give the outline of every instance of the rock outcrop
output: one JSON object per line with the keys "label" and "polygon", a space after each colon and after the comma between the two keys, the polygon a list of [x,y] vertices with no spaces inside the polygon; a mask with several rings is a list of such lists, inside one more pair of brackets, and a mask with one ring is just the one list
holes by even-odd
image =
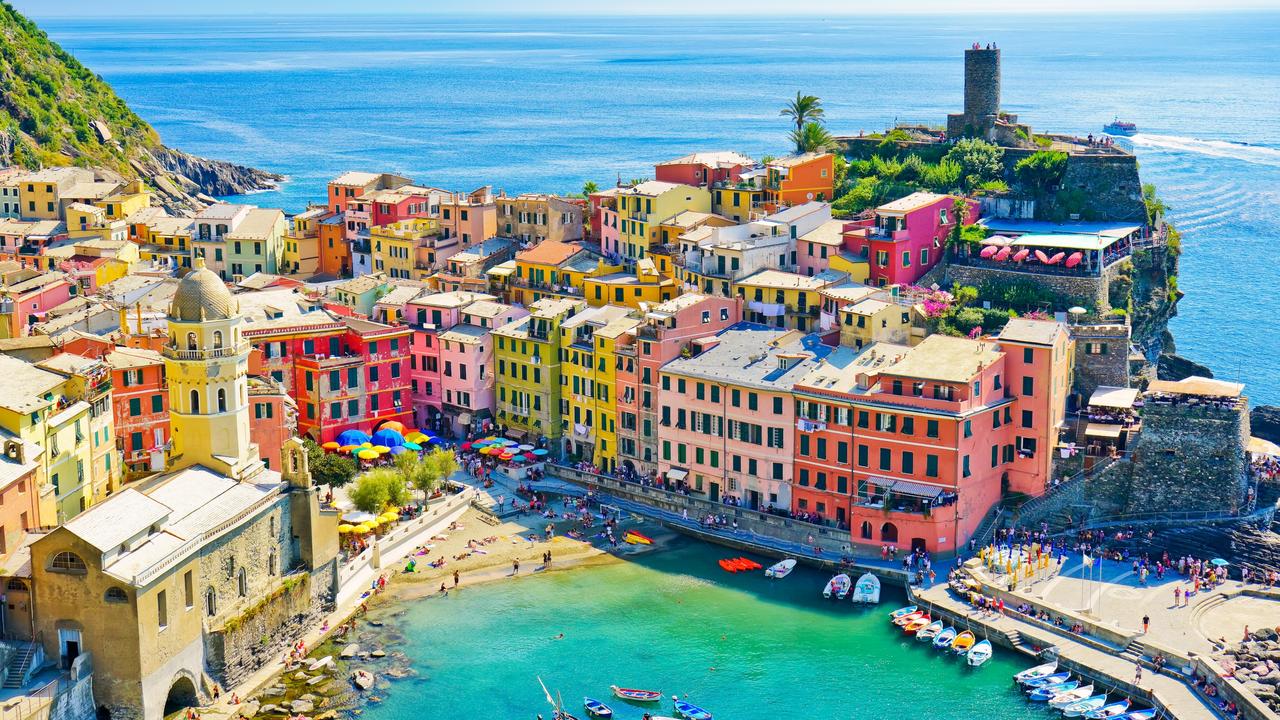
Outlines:
{"label": "rock outcrop", "polygon": [[1254,436],[1272,442],[1280,444],[1280,407],[1272,406],[1256,406],[1251,411],[1251,429]]}
{"label": "rock outcrop", "polygon": [[273,188],[283,179],[280,175],[241,165],[224,161],[201,158],[176,149],[162,146],[153,156],[165,170],[187,180],[201,193],[211,196],[238,195]]}

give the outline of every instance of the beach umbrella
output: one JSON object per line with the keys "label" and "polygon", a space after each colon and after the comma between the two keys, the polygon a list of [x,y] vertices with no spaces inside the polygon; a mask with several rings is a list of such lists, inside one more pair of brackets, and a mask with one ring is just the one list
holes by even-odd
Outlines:
{"label": "beach umbrella", "polygon": [[548,455],[550,451],[541,448],[533,450],[533,454],[536,456],[541,457]]}
{"label": "beach umbrella", "polygon": [[379,454],[385,454],[390,451],[390,447],[383,445],[377,445],[370,448],[375,452]]}
{"label": "beach umbrella", "polygon": [[347,445],[339,447],[339,452],[349,454],[356,450],[358,446],[352,445]]}
{"label": "beach umbrella", "polygon": [[339,449],[340,445],[338,442],[333,441],[329,441],[324,443],[320,446],[325,450],[331,451]]}
{"label": "beach umbrella", "polygon": [[342,445],[359,445],[366,442],[370,439],[369,435],[359,430],[352,429],[341,432],[336,439]]}
{"label": "beach umbrella", "polygon": [[517,447],[521,451],[532,451],[534,448],[534,446],[529,444],[522,444]]}
{"label": "beach umbrella", "polygon": [[401,422],[392,420],[382,423],[379,427],[379,431],[388,430],[403,434],[405,430],[405,426]]}
{"label": "beach umbrella", "polygon": [[355,529],[355,532],[362,534],[365,534],[369,532],[373,529],[373,525],[367,522],[359,524]]}
{"label": "beach umbrella", "polygon": [[357,447],[364,449],[369,449],[373,447],[373,443],[366,441],[362,443]]}
{"label": "beach umbrella", "polygon": [[406,442],[401,448],[405,450],[416,451],[420,451],[422,448],[418,443],[414,442]]}
{"label": "beach umbrella", "polygon": [[427,439],[429,436],[419,431],[413,431],[404,435],[404,439],[411,442],[420,443]]}
{"label": "beach umbrella", "polygon": [[523,454],[512,455],[511,460],[517,463],[522,463],[528,461],[529,458]]}
{"label": "beach umbrella", "polygon": [[1227,560],[1220,558],[1215,558],[1210,560],[1210,564],[1219,567],[1227,566],[1230,564]]}
{"label": "beach umbrella", "polygon": [[398,455],[409,451],[410,450],[403,446],[397,446],[390,448],[390,453],[394,455]]}
{"label": "beach umbrella", "polygon": [[501,442],[505,446],[515,446],[519,444],[516,441],[511,439],[503,438]]}
{"label": "beach umbrella", "polygon": [[402,434],[394,430],[382,429],[375,433],[371,440],[376,445],[390,447],[404,444],[405,439]]}
{"label": "beach umbrella", "polygon": [[470,450],[474,447],[473,443],[468,442],[464,442],[461,446],[461,450]]}
{"label": "beach umbrella", "polygon": [[358,452],[357,456],[359,459],[368,461],[375,460],[379,457],[378,453],[371,449],[363,449]]}
{"label": "beach umbrella", "polygon": [[536,460],[537,456],[531,452],[525,452],[522,456],[527,460],[532,461]]}
{"label": "beach umbrella", "polygon": [[340,534],[348,534],[354,530],[354,526],[347,524],[340,524],[337,529]]}

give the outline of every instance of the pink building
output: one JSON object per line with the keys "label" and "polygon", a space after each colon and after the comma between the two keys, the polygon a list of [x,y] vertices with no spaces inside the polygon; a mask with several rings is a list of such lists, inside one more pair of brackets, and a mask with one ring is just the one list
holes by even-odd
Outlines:
{"label": "pink building", "polygon": [[440,202],[439,217],[441,231],[444,238],[459,238],[463,249],[495,237],[497,229],[497,207],[493,197],[491,187],[483,186],[466,195],[454,194]]}
{"label": "pink building", "polygon": [[592,241],[596,243],[603,253],[620,254],[619,228],[616,196],[621,192],[621,188],[610,188],[599,192],[591,194],[588,199],[589,223]]}
{"label": "pink building", "polygon": [[0,272],[0,321],[7,325],[8,337],[26,336],[28,327],[44,319],[48,311],[66,302],[77,293],[77,287],[60,272],[50,272],[42,273],[36,270],[24,268]]}
{"label": "pink building", "polygon": [[650,308],[626,350],[620,340],[618,354],[624,357],[623,366],[616,372],[617,433],[620,464],[650,476],[658,470],[658,424],[660,419],[658,381],[662,366],[680,356],[693,340],[714,335],[739,322],[742,315],[742,299],[687,293]]}
{"label": "pink building", "polygon": [[442,407],[444,421],[455,434],[462,435],[485,420],[492,420],[495,400],[494,354],[491,330],[529,315],[524,308],[487,300],[470,303],[461,312],[461,322],[442,332],[437,337],[443,397]]}
{"label": "pink building", "polygon": [[831,258],[843,250],[845,231],[855,226],[845,220],[828,220],[807,233],[798,237],[796,242],[797,258],[797,273],[808,277],[812,277],[830,268]]}
{"label": "pink building", "polygon": [[437,427],[443,411],[444,395],[442,383],[441,344],[439,335],[462,322],[462,309],[475,302],[497,300],[494,296],[481,293],[465,292],[448,292],[421,296],[405,304],[402,315],[403,322],[413,330],[410,346],[410,371],[413,418],[417,427]]}
{"label": "pink building", "polygon": [[260,455],[268,468],[279,470],[282,466],[282,450],[284,442],[297,434],[297,420],[296,403],[281,383],[264,376],[251,376],[249,380],[250,422],[253,441],[258,445]]}
{"label": "pink building", "polygon": [[658,431],[660,447],[659,469],[671,481],[685,481],[693,493],[705,494],[711,502],[725,500],[753,509],[790,508],[793,473],[794,384],[813,370],[832,349],[819,343],[817,336],[750,323],[739,323],[717,335],[693,341],[692,357],[675,359],[662,368],[659,395],[661,414]]}
{"label": "pink building", "polygon": [[736,152],[725,151],[698,152],[655,165],[655,180],[699,187],[706,187],[719,182],[737,182],[743,171],[752,168],[755,164],[753,160]]}
{"label": "pink building", "polygon": [[[944,253],[948,237],[957,219],[954,215],[957,197],[923,192],[917,192],[876,208],[874,219],[852,222],[845,234],[845,249],[869,260],[869,283],[875,285],[913,284],[938,263]],[[971,223],[977,220],[978,206],[976,202],[967,201],[968,216],[960,222]]]}

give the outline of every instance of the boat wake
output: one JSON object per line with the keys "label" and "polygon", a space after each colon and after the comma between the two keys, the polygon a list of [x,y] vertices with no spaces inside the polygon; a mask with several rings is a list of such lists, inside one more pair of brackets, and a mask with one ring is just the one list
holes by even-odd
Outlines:
{"label": "boat wake", "polygon": [[1244,144],[1220,140],[1204,140],[1196,138],[1142,133],[1127,138],[1136,146],[1195,153],[1208,156],[1235,160],[1274,167],[1280,167],[1280,148]]}

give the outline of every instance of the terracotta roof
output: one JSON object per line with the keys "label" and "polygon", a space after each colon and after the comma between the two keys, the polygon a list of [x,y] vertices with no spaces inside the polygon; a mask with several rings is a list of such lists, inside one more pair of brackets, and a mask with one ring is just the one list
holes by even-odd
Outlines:
{"label": "terracotta roof", "polygon": [[547,240],[528,250],[521,251],[517,255],[518,261],[550,265],[559,265],[568,260],[578,253],[584,250],[580,245],[551,240]]}

